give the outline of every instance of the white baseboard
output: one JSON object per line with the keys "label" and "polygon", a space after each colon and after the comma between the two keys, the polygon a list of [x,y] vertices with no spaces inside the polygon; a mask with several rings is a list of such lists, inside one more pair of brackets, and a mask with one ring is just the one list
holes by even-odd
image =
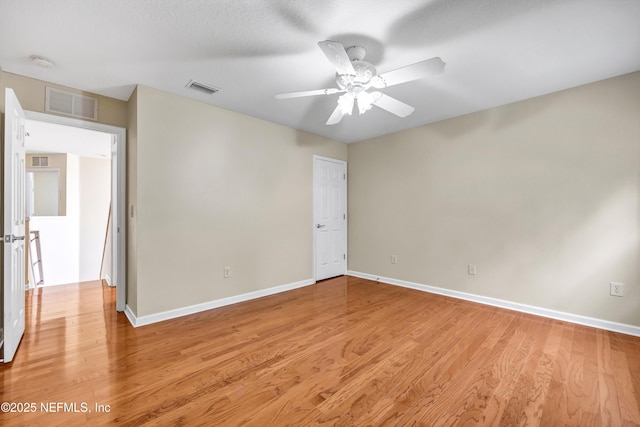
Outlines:
{"label": "white baseboard", "polygon": [[133,327],[137,327],[137,320],[136,316],[131,309],[129,305],[126,305],[125,308],[124,313],[130,323]]}
{"label": "white baseboard", "polygon": [[603,320],[529,305],[503,300],[437,287],[431,286],[390,278],[359,272],[349,270],[346,275],[382,282],[388,284],[404,287],[455,298],[526,313],[596,328],[640,337],[640,327],[636,326]]}
{"label": "white baseboard", "polygon": [[309,279],[301,281],[238,295],[181,308],[144,316],[137,317],[127,304],[124,312],[133,327],[137,327],[172,319],[204,311],[229,305],[254,299],[287,291],[314,284],[315,279]]}

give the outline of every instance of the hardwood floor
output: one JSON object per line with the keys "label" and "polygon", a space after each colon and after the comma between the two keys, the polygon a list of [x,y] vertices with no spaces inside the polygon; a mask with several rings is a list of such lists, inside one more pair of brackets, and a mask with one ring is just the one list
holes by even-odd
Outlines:
{"label": "hardwood floor", "polygon": [[0,413],[0,425],[99,425],[115,423],[125,425],[305,426],[318,425],[363,426],[405,426],[472,425],[611,426],[640,425],[640,338],[585,327],[350,277],[341,277],[288,292],[135,329],[131,327],[123,314],[115,313],[115,291],[97,282],[40,289],[27,295],[27,329],[14,361],[2,369],[1,401],[14,403],[13,409],[35,409],[34,413]]}

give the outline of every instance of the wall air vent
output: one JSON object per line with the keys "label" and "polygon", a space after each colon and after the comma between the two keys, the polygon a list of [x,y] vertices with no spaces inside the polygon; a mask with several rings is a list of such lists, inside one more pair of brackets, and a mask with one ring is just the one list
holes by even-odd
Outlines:
{"label": "wall air vent", "polygon": [[219,91],[220,89],[212,86],[203,84],[198,82],[194,80],[191,80],[186,86],[186,87],[211,95]]}
{"label": "wall air vent", "polygon": [[48,157],[46,156],[33,156],[31,159],[31,166],[34,167],[48,167]]}
{"label": "wall air vent", "polygon": [[98,99],[74,93],[52,88],[46,86],[45,111],[57,113],[79,118],[97,121],[98,117]]}

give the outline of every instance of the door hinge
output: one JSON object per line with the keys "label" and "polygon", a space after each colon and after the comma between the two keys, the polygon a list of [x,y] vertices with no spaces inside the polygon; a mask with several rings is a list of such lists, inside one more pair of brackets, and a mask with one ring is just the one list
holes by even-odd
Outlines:
{"label": "door hinge", "polygon": [[346,260],[346,254],[343,254],[343,259]]}
{"label": "door hinge", "polygon": [[343,219],[346,220],[346,214],[343,214]]}
{"label": "door hinge", "polygon": [[343,179],[346,180],[346,174],[347,173],[343,174]]}

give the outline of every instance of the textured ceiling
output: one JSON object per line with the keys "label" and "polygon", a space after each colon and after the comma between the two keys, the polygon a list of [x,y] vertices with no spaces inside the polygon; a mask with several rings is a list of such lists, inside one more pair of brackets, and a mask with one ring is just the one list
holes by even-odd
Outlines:
{"label": "textured ceiling", "polygon": [[[138,83],[344,142],[353,142],[623,74],[640,70],[640,0],[625,0],[303,0],[0,0],[0,68],[10,72],[127,100]],[[439,55],[447,64],[444,74],[385,89],[385,93],[417,108],[411,116],[401,119],[375,107],[363,116],[354,114],[333,127],[324,124],[335,107],[338,95],[279,100],[273,98],[278,93],[335,87],[334,71],[316,43],[327,39],[364,46],[368,51],[366,59],[383,72]],[[217,94],[209,96],[184,87],[192,79],[222,89]],[[31,63],[28,57],[35,54],[50,58],[57,65],[48,70]]]}

